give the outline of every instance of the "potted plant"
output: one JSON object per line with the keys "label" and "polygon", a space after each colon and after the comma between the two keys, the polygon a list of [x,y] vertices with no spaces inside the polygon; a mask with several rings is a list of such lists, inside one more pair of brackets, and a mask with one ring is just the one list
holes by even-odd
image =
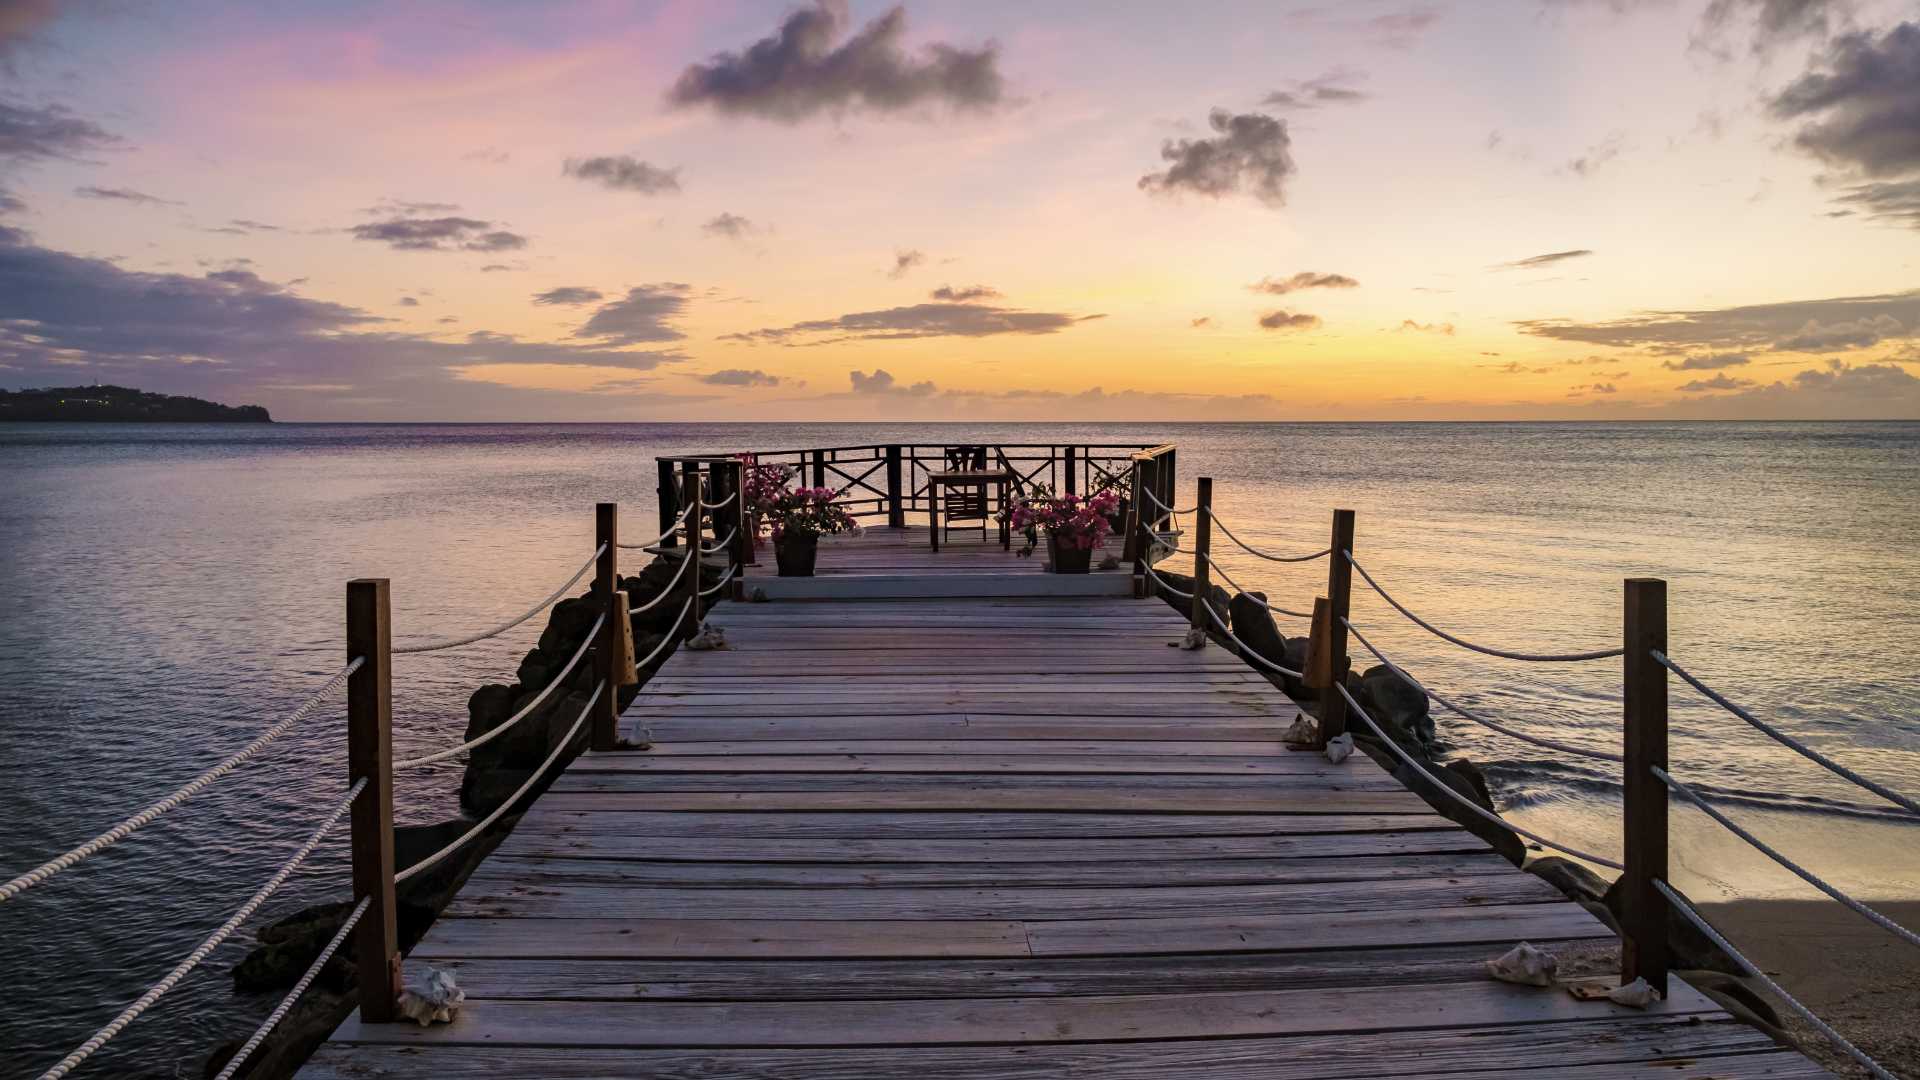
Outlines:
{"label": "potted plant", "polygon": [[1045,487],[1037,487],[1033,492],[1017,501],[1012,509],[1011,524],[1026,535],[1027,546],[1022,555],[1030,554],[1036,545],[1038,531],[1046,532],[1052,573],[1086,573],[1090,570],[1093,551],[1104,546],[1111,529],[1109,517],[1117,507],[1118,497],[1110,490],[1102,490],[1084,498],[1076,495],[1053,496]]}
{"label": "potted plant", "polygon": [[784,488],[768,502],[766,514],[774,544],[778,577],[806,577],[814,575],[818,541],[821,535],[851,532],[858,528],[858,523],[844,508],[835,502],[838,493],[830,487]]}
{"label": "potted plant", "polygon": [[743,463],[742,478],[744,502],[752,550],[756,557],[761,547],[761,534],[767,524],[773,502],[789,489],[788,484],[796,472],[791,466],[775,464],[760,465],[754,453],[740,453],[735,457]]}

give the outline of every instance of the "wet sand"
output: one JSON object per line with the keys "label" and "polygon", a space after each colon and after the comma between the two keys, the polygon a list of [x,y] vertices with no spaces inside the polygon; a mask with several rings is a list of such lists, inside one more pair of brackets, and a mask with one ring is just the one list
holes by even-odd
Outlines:
{"label": "wet sand", "polygon": [[[1838,1031],[1898,1076],[1920,1080],[1920,951],[1837,903],[1822,900],[1744,900],[1700,905],[1703,914],[1763,970]],[[1775,1003],[1788,1029],[1810,1054],[1843,1077],[1869,1075],[1780,1003]],[[1920,901],[1869,903],[1906,928],[1920,930]]]}

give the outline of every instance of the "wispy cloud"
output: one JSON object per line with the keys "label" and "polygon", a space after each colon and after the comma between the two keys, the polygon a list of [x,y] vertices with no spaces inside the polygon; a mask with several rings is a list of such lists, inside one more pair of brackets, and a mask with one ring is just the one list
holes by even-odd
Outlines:
{"label": "wispy cloud", "polygon": [[358,240],[381,242],[396,250],[409,251],[444,251],[459,250],[491,252],[521,249],[527,246],[527,237],[497,228],[490,221],[452,216],[434,218],[399,218],[353,226],[348,231]]}
{"label": "wispy cloud", "polygon": [[1303,290],[1316,288],[1339,289],[1349,289],[1359,287],[1359,281],[1343,274],[1303,271],[1284,279],[1265,278],[1247,287],[1251,291],[1275,295],[1282,295]]}
{"label": "wispy cloud", "polygon": [[575,332],[575,337],[598,338],[611,344],[624,345],[681,340],[686,335],[671,323],[684,314],[692,287],[684,283],[666,282],[631,288],[624,298],[606,304],[597,310],[590,319]]}
{"label": "wispy cloud", "polygon": [[121,187],[109,188],[88,185],[74,188],[74,194],[79,197],[97,200],[160,206],[179,206],[184,204],[177,201],[163,198],[128,188]]}
{"label": "wispy cloud", "polygon": [[627,155],[567,159],[563,164],[562,174],[597,184],[608,189],[634,192],[645,195],[671,194],[680,192],[679,169],[661,168]]}
{"label": "wispy cloud", "polygon": [[1315,329],[1322,325],[1322,320],[1317,316],[1305,313],[1292,313],[1282,310],[1276,310],[1262,314],[1258,319],[1258,325],[1264,329],[1294,331]]}
{"label": "wispy cloud", "polygon": [[848,340],[893,340],[938,337],[982,337],[1006,334],[1051,334],[1102,316],[1030,311],[973,303],[924,303],[887,309],[852,313],[831,319],[815,320],[727,335],[722,340],[792,344],[827,344]]}
{"label": "wispy cloud", "polygon": [[604,298],[604,294],[597,289],[579,286],[561,286],[534,295],[532,299],[533,304],[548,306],[575,306],[598,301]]}
{"label": "wispy cloud", "polygon": [[950,302],[964,302],[985,299],[994,299],[1003,296],[999,291],[989,286],[979,285],[957,287],[950,285],[943,285],[931,291],[929,295],[931,299]]}
{"label": "wispy cloud", "polygon": [[1497,265],[1493,268],[1498,270],[1521,269],[1536,269],[1551,266],[1569,260],[1594,256],[1595,252],[1589,249],[1574,249],[1537,255]]}
{"label": "wispy cloud", "polygon": [[924,264],[927,260],[927,256],[920,250],[910,250],[896,251],[893,265],[888,272],[889,277],[897,280],[904,277],[914,269]]}

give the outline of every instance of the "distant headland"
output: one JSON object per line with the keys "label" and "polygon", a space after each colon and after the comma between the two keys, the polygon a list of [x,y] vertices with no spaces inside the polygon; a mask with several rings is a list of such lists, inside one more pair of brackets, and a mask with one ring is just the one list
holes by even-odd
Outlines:
{"label": "distant headland", "polygon": [[228,406],[192,397],[160,394],[111,385],[32,389],[13,391],[0,390],[0,421],[75,422],[273,422],[266,408],[256,405]]}

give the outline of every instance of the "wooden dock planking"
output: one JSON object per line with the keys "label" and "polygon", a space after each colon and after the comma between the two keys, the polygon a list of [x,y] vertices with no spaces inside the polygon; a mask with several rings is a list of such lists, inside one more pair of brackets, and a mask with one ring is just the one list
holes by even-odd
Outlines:
{"label": "wooden dock planking", "polygon": [[[1224,650],[1173,650],[1185,623],[1161,602],[1055,597],[781,602],[719,607],[730,650],[675,654],[621,720],[627,735],[646,724],[656,750],[584,755],[560,777],[471,879],[409,959],[454,969],[469,999],[451,1026],[345,1023],[299,1075],[314,1079],[514,1076],[876,1080],[906,1075],[987,1080],[1067,1075],[1112,1078],[1508,1078],[1543,1068],[1572,1080],[1801,1078],[1828,1074],[1732,1020],[1687,986],[1645,1013],[1486,980],[1481,962],[1517,942],[1605,947],[1614,937],[1600,922],[1405,791],[1362,754],[1337,767],[1277,741],[1299,710]],[[957,543],[923,559],[904,541],[821,553],[830,574],[1003,565],[1007,555]]]}

